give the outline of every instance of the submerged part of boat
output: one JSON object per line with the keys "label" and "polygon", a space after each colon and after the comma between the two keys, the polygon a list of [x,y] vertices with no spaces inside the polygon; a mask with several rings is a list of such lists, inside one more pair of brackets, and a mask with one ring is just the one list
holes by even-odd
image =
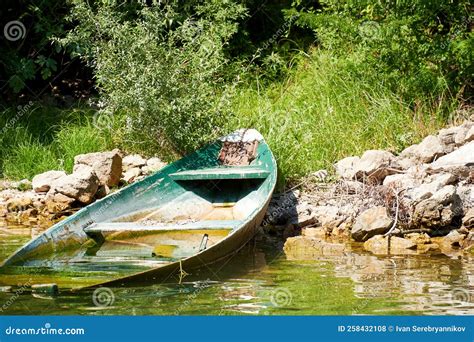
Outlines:
{"label": "submerged part of boat", "polygon": [[276,182],[276,163],[268,146],[257,131],[251,129],[237,131],[171,164],[154,174],[90,205],[63,221],[55,225],[22,247],[3,263],[2,267],[17,265],[28,267],[48,267],[60,270],[66,267],[87,267],[109,270],[120,270],[109,280],[96,285],[113,286],[164,281],[173,282],[195,269],[211,264],[236,252],[254,235],[263,218]]}

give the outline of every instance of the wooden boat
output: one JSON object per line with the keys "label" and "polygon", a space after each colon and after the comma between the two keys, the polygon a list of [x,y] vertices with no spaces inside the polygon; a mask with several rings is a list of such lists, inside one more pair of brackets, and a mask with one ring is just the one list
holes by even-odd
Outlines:
{"label": "wooden boat", "polygon": [[147,267],[141,271],[123,275],[96,285],[119,286],[131,284],[169,281],[174,282],[185,274],[222,259],[236,252],[252,238],[262,221],[276,183],[277,171],[275,159],[260,133],[252,129],[237,131],[165,167],[153,175],[130,185],[82,209],[73,215],[55,225],[19,249],[1,265],[48,265],[103,262],[115,264],[132,264],[138,261]]}

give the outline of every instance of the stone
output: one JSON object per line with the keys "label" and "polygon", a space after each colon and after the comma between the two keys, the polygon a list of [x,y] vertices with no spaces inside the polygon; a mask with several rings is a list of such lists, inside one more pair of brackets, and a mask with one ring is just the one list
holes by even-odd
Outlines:
{"label": "stone", "polygon": [[386,233],[391,227],[393,223],[393,219],[389,216],[386,208],[381,206],[377,206],[366,210],[359,215],[356,219],[351,231],[352,238],[356,241],[365,241],[374,236],[380,234]]}
{"label": "stone", "polygon": [[356,173],[355,177],[358,179],[362,179],[367,178],[372,179],[379,183],[381,183],[385,177],[396,172],[397,174],[395,162],[396,160],[393,154],[389,152],[380,150],[367,150],[362,156],[359,162],[356,167]]}
{"label": "stone", "polygon": [[6,208],[8,212],[19,212],[24,211],[31,207],[33,202],[31,197],[24,196],[20,196],[22,197],[13,198],[7,201],[6,204]]}
{"label": "stone", "polygon": [[323,238],[326,236],[326,232],[324,228],[320,227],[315,227],[317,228],[303,228],[302,231],[302,236],[313,238]]}
{"label": "stone", "polygon": [[473,126],[473,123],[471,122],[465,122],[459,127],[459,131],[457,133],[454,137],[454,141],[457,146],[463,145],[465,143],[469,142],[467,138],[468,138],[467,135],[469,131]]}
{"label": "stone", "polygon": [[462,220],[462,224],[464,228],[470,229],[474,228],[474,208],[469,208],[465,213]]}
{"label": "stone", "polygon": [[46,206],[47,210],[51,213],[57,213],[67,209],[71,208],[71,206],[75,201],[75,199],[60,193],[53,193],[55,194],[50,194],[47,198],[46,202]]}
{"label": "stone", "polygon": [[462,214],[462,210],[461,203],[458,195],[457,197],[456,188],[452,185],[448,185],[439,190],[431,197],[420,202],[415,207],[412,222],[415,226],[425,227],[434,229],[448,227],[452,224],[454,219]]}
{"label": "stone", "polygon": [[443,237],[439,239],[438,243],[442,251],[448,250],[461,247],[462,244],[464,239],[465,239],[466,235],[461,234],[455,230],[454,230],[450,232],[450,233]]}
{"label": "stone", "polygon": [[411,241],[417,245],[430,244],[431,242],[431,240],[428,234],[424,233],[410,233],[406,235],[403,237]]}
{"label": "stone", "polygon": [[438,137],[441,142],[444,146],[445,149],[448,153],[453,151],[455,148],[455,137],[461,129],[462,128],[455,126],[457,127],[452,127],[441,129],[438,134]]}
{"label": "stone", "polygon": [[397,255],[416,254],[417,244],[411,240],[394,236],[390,237],[390,251],[388,245],[388,238],[381,235],[376,235],[364,243],[364,249],[374,254],[379,255],[383,255],[392,254]]}
{"label": "stone", "polygon": [[152,173],[158,171],[168,164],[162,161],[161,160],[161,159],[154,157],[147,160],[146,165],[141,168],[143,173],[147,174]]}
{"label": "stone", "polygon": [[132,154],[134,155],[129,155],[125,156],[122,160],[122,172],[125,172],[131,169],[135,168],[139,168],[143,166],[147,165],[147,160],[137,154]]}
{"label": "stone", "polygon": [[446,155],[441,157],[435,161],[431,164],[431,168],[435,169],[456,166],[474,166],[474,141],[471,141],[454,151]]}
{"label": "stone", "polygon": [[413,145],[409,147],[402,151],[403,152],[399,155],[403,158],[407,158],[414,159],[419,162],[424,163],[430,163],[436,158],[440,157],[446,153],[446,151],[442,143],[438,137],[431,135],[424,138],[422,142],[417,145]]}
{"label": "stone", "polygon": [[350,179],[354,178],[357,172],[358,166],[359,161],[360,163],[360,158],[356,156],[354,157],[347,157],[339,161],[335,164],[336,174],[341,177],[346,179]]}
{"label": "stone", "polygon": [[325,206],[317,206],[312,208],[312,212],[316,218],[318,223],[322,226],[325,226],[329,224],[335,220],[337,220],[340,218],[339,213],[339,209],[337,206],[327,205]]}
{"label": "stone", "polygon": [[395,188],[404,189],[412,188],[416,186],[417,185],[417,181],[408,175],[404,174],[394,174],[388,176],[384,179],[383,184],[385,186],[391,186]]}
{"label": "stone", "polygon": [[319,238],[311,238],[303,236],[289,237],[285,243],[283,248],[286,256],[289,260],[313,260],[322,256],[342,256],[349,249],[345,244],[332,242]]}
{"label": "stone", "polygon": [[412,200],[418,201],[426,199],[431,197],[435,193],[445,186],[453,184],[457,181],[457,177],[450,173],[442,173],[429,176],[425,179],[423,184],[420,185],[409,190],[407,193]]}
{"label": "stone", "polygon": [[122,179],[127,183],[132,183],[137,177],[141,175],[141,169],[137,167],[129,169],[123,174]]}
{"label": "stone", "polygon": [[80,165],[73,174],[59,178],[54,184],[50,191],[53,195],[59,193],[71,198],[75,199],[82,203],[87,204],[91,203],[98,189],[100,181],[91,166],[84,165]]}
{"label": "stone", "polygon": [[415,160],[408,158],[398,158],[397,161],[397,165],[403,170],[407,170],[417,165],[417,163]]}
{"label": "stone", "polygon": [[34,191],[37,192],[48,192],[50,189],[53,183],[60,178],[66,176],[66,173],[63,171],[51,170],[53,171],[48,171],[37,175],[33,177],[32,182],[32,186]]}
{"label": "stone", "polygon": [[470,142],[474,140],[474,124],[467,132],[464,138],[464,143],[466,143]]}
{"label": "stone", "polygon": [[115,149],[111,151],[91,153],[78,155],[74,159],[74,171],[80,167],[80,165],[86,165],[92,168],[100,181],[100,185],[104,185],[111,187],[118,185],[122,172],[122,158],[119,149]]}

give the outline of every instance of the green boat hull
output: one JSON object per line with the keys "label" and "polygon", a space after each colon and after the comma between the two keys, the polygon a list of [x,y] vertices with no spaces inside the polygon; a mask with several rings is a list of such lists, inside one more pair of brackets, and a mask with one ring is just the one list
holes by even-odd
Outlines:
{"label": "green boat hull", "polygon": [[[145,233],[136,235],[125,228],[117,232],[99,234],[107,240],[118,241],[127,240],[130,244],[144,245],[148,240],[154,241],[160,237],[168,242],[155,248],[170,258],[141,272],[129,274],[95,285],[120,286],[139,283],[174,282],[181,279],[182,275],[198,268],[202,268],[235,253],[253,237],[263,219],[277,181],[277,168],[275,160],[267,144],[262,138],[258,145],[256,157],[248,167],[229,167],[220,165],[218,157],[223,142],[219,140],[165,167],[156,173],[126,187],[86,207],[52,227],[19,249],[3,263],[2,267],[27,264],[33,260],[40,260],[45,257],[54,261],[56,256],[71,251],[71,256],[76,251],[98,244],[97,240],[91,232],[101,231],[100,227],[125,227],[136,224],[139,230],[152,219],[158,219],[175,225],[164,233],[159,228],[147,228]],[[204,237],[209,240],[209,246],[202,247]],[[180,233],[176,227],[178,223],[190,229],[182,228]],[[222,221],[222,229],[211,226],[219,227]],[[100,243],[96,250],[100,252]]]}

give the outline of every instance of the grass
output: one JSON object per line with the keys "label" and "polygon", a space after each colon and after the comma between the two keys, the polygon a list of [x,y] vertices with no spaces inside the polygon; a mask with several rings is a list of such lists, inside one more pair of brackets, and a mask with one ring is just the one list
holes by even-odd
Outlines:
{"label": "grass", "polygon": [[277,158],[281,179],[292,181],[311,172],[324,168],[331,170],[334,162],[346,156],[357,155],[368,149],[386,149],[396,152],[439,128],[443,124],[442,111],[427,105],[421,105],[415,110],[401,100],[397,95],[385,87],[382,79],[368,75],[366,79],[354,76],[351,72],[351,63],[343,58],[334,58],[330,52],[314,51],[284,82],[262,85],[257,79],[252,86],[240,88],[233,102],[235,116],[230,125],[232,128],[243,127],[254,127],[262,132]]}
{"label": "grass", "polygon": [[15,125],[3,131],[0,140],[0,170],[3,177],[14,180],[26,178],[30,179],[35,175],[50,170],[64,170],[68,172],[72,172],[74,156],[80,154],[105,150],[112,147],[112,134],[107,130],[99,129],[93,125],[93,110],[86,108],[77,108],[61,109],[53,107],[35,105],[25,114],[20,117],[16,115],[15,108],[8,108],[1,113],[2,128],[10,118],[16,118]]}
{"label": "grass", "polygon": [[[285,80],[262,84],[258,78],[236,88],[231,105],[234,115],[228,120],[227,131],[243,127],[253,127],[262,132],[277,158],[281,185],[286,181],[292,182],[305,175],[323,168],[331,171],[333,163],[347,156],[358,155],[369,149],[386,149],[397,152],[446,124],[446,113],[452,112],[455,102],[449,100],[434,105],[422,100],[415,106],[406,103],[392,90],[385,85],[383,76],[371,74],[369,70],[353,72],[356,56],[353,52],[347,57],[336,57],[329,51],[314,50],[298,64]],[[53,169],[72,171],[74,155],[116,148],[152,155],[163,150],[166,144],[158,148],[141,138],[140,132],[132,132],[133,140],[124,134],[126,123],[126,115],[117,116],[109,129],[100,129],[94,125],[93,110],[82,107],[64,110],[47,107],[36,106],[1,137],[0,166],[4,177],[12,179],[31,178],[38,173]],[[7,109],[2,114],[3,119],[14,116],[15,109]]]}

